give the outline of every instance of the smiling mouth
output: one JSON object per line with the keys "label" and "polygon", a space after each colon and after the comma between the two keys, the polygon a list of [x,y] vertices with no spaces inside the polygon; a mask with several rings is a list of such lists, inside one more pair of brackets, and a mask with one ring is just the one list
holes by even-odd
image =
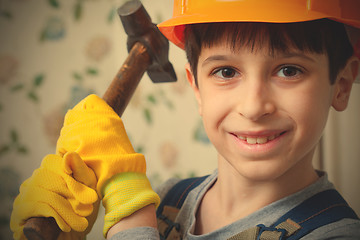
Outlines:
{"label": "smiling mouth", "polygon": [[283,133],[275,134],[270,136],[258,137],[253,137],[237,135],[233,134],[239,139],[245,141],[249,144],[253,145],[256,144],[264,144],[268,143],[268,142],[273,140],[284,134],[286,132],[281,132]]}

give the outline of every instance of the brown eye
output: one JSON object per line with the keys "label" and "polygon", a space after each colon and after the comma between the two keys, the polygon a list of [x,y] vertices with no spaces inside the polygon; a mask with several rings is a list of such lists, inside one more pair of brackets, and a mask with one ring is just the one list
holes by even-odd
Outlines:
{"label": "brown eye", "polygon": [[278,71],[276,75],[283,78],[295,78],[302,74],[303,72],[300,68],[293,66],[284,66]]}
{"label": "brown eye", "polygon": [[231,68],[227,67],[223,68],[222,68],[215,71],[214,74],[215,75],[221,78],[228,79],[235,77],[238,74],[237,71]]}
{"label": "brown eye", "polygon": [[298,72],[298,70],[296,68],[292,67],[286,67],[282,69],[283,75],[286,76],[290,77],[295,76]]}

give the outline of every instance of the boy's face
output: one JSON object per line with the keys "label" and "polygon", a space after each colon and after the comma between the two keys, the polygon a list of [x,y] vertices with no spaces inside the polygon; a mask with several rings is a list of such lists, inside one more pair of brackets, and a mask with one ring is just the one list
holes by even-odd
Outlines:
{"label": "boy's face", "polygon": [[287,173],[304,175],[314,173],[311,163],[314,150],[321,136],[327,120],[329,110],[333,102],[336,85],[330,85],[329,78],[328,60],[326,55],[299,52],[295,50],[285,53],[278,52],[271,57],[265,47],[252,52],[245,48],[238,49],[234,52],[224,44],[219,44],[209,48],[202,49],[198,64],[198,86],[196,86],[189,65],[187,69],[188,77],[194,90],[199,106],[199,111],[209,138],[216,148],[219,154],[219,164],[224,164],[229,166],[245,177],[256,180],[266,180],[275,179]]}

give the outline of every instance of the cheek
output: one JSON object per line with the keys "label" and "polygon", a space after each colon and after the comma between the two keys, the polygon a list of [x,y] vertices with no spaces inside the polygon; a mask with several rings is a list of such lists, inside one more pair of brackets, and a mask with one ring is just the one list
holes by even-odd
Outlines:
{"label": "cheek", "polygon": [[331,99],[329,91],[320,91],[317,89],[306,89],[306,90],[295,93],[288,96],[287,100],[283,100],[285,106],[288,111],[289,117],[295,122],[296,126],[300,132],[304,135],[308,135],[310,132],[314,134],[313,137],[317,139],[316,134],[320,138],[321,135],[326,123],[331,103]]}
{"label": "cheek", "polygon": [[201,115],[203,119],[204,123],[205,123],[208,125],[212,124],[211,125],[215,124],[216,121],[217,123],[220,113],[221,115],[221,100],[214,97],[208,96],[203,96],[201,99]]}
{"label": "cheek", "polygon": [[212,135],[217,134],[218,129],[229,111],[229,105],[227,102],[228,98],[214,93],[210,91],[206,92],[204,92],[201,97],[201,114],[204,124],[205,129],[210,139]]}

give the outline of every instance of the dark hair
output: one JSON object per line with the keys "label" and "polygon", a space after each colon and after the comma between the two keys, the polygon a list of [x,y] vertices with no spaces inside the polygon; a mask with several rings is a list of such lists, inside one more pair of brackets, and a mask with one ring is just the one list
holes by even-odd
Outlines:
{"label": "dark hair", "polygon": [[197,71],[198,59],[203,47],[210,47],[218,43],[223,40],[227,41],[233,50],[242,46],[250,47],[254,52],[262,46],[269,46],[269,54],[273,54],[277,51],[287,52],[290,47],[294,47],[301,51],[305,51],[322,54],[323,53],[327,54],[329,61],[329,68],[330,84],[334,83],[338,73],[345,65],[347,61],[353,54],[353,49],[349,40],[343,24],[327,19],[321,19],[312,21],[293,23],[266,23],[244,22],[210,23],[191,24],[186,26],[184,34],[185,38],[185,48],[186,54],[197,82]]}

